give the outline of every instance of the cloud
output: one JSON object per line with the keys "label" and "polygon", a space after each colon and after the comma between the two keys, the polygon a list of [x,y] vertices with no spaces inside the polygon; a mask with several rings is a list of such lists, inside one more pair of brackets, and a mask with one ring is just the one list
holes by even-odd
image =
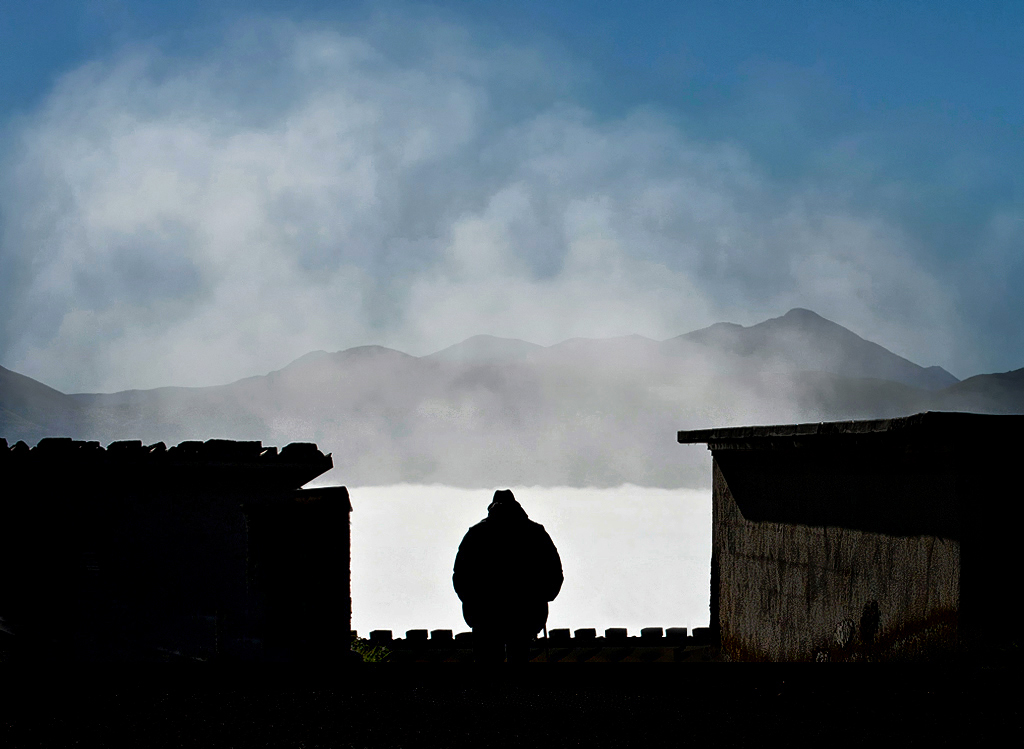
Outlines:
{"label": "cloud", "polygon": [[947,289],[915,260],[913,241],[888,221],[856,211],[840,190],[775,185],[737,144],[696,140],[654,110],[603,120],[572,101],[572,66],[530,50],[478,45],[465,29],[439,24],[351,31],[264,20],[240,25],[221,47],[187,60],[141,46],[66,74],[38,112],[9,126],[0,199],[3,328],[0,349],[3,364],[66,391],[219,383],[277,368],[308,351],[379,342],[421,355],[480,332],[550,343],[570,337],[637,333],[663,339],[724,318],[747,324],[804,305],[925,364],[949,364],[962,330]]}

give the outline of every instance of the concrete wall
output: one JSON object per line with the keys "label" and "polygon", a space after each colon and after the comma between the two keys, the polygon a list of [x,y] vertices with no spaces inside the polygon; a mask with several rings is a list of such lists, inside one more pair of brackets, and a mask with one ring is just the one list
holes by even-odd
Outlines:
{"label": "concrete wall", "polygon": [[274,661],[322,662],[343,659],[348,652],[351,623],[350,534],[350,502],[345,486],[296,491],[289,501],[245,507],[249,533],[249,584],[255,612],[253,630],[260,633],[260,653],[262,658]]}
{"label": "concrete wall", "polygon": [[712,615],[725,656],[739,660],[833,660],[929,658],[957,647],[961,559],[957,481],[950,456],[888,455],[859,451],[782,451],[726,450],[715,453],[713,476],[713,566]]}

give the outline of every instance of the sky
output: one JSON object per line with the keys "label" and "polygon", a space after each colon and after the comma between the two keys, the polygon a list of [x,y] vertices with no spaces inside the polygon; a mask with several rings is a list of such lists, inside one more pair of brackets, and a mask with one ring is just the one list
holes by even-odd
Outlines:
{"label": "sky", "polygon": [[723,320],[748,325],[806,307],[924,366],[939,364],[959,377],[1024,367],[1024,196],[1019,175],[1024,174],[1024,5],[1018,2],[601,2],[176,2],[41,2],[4,5],[0,24],[0,364],[68,392],[222,383],[280,368],[308,351],[379,343],[421,356],[482,332],[550,344],[572,337],[640,334],[661,340]]}

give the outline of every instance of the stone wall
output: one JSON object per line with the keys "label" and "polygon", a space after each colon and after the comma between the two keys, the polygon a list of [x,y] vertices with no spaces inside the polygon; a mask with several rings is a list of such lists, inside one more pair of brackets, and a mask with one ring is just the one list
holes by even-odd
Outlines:
{"label": "stone wall", "polygon": [[249,589],[259,598],[258,619],[252,627],[261,632],[261,656],[274,661],[323,662],[344,658],[349,648],[348,636],[351,622],[350,503],[345,486],[295,491],[289,501],[246,506],[246,519],[249,531]]}
{"label": "stone wall", "polygon": [[[709,628],[695,628],[692,633],[681,627],[649,627],[641,630],[639,636],[630,636],[625,628],[609,628],[601,635],[594,629],[551,629],[546,637],[538,637],[531,645],[528,658],[533,662],[568,663],[656,663],[705,662],[713,659],[714,654],[710,644]],[[396,663],[423,662],[473,662],[473,632],[454,633],[450,630],[423,630],[408,630],[403,638],[394,638],[391,630],[373,630],[363,646],[371,660],[384,660]]]}
{"label": "stone wall", "polygon": [[713,528],[711,584],[711,633],[726,658],[741,660],[932,660],[1019,650],[1020,636],[1010,610],[1020,576],[1021,481],[1019,463],[1024,441],[1024,417],[931,412],[898,419],[712,429],[679,433],[680,443],[706,443],[713,454]]}
{"label": "stone wall", "polygon": [[[930,657],[934,650],[956,646],[960,585],[960,540],[926,535],[894,535],[837,526],[750,520],[744,517],[717,459],[714,464],[714,506],[713,555],[718,579],[717,600],[720,641],[725,654],[737,660],[830,660],[877,656],[900,658]],[[829,502],[828,491],[821,491],[819,500]],[[899,496],[888,496],[891,502],[899,502]],[[743,470],[733,460],[732,470]]]}
{"label": "stone wall", "polygon": [[344,486],[303,492],[297,488],[331,467],[333,461],[311,444],[296,443],[279,450],[256,443],[213,440],[171,446],[121,442],[109,444],[45,438],[35,448],[0,440],[0,616],[4,633],[1,658],[34,662],[202,660],[322,660],[347,653],[350,623],[348,497]]}

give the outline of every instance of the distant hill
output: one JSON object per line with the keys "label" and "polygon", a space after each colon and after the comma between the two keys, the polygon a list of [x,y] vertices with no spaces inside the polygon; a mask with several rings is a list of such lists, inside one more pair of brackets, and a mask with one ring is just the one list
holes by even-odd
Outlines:
{"label": "distant hill", "polygon": [[806,309],[748,327],[722,323],[662,342],[634,335],[605,339],[573,339],[551,346],[481,335],[427,356],[417,357],[376,345],[335,352],[313,351],[275,372],[216,387],[138,390],[109,394],[64,394],[21,375],[0,368],[0,434],[10,441],[63,435],[106,442],[124,438],[173,443],[188,439],[258,439],[270,444],[312,440],[335,457],[333,480],[351,485],[420,482],[466,486],[539,485],[609,486],[624,483],[666,487],[703,485],[707,479],[707,452],[681,448],[675,441],[676,430],[728,425],[893,417],[931,409],[1024,413],[1024,370],[959,381],[940,368],[919,366]]}
{"label": "distant hill", "polygon": [[959,410],[983,413],[1000,413],[1015,414],[1024,413],[1024,367],[1010,372],[978,375],[959,382],[944,391],[940,403],[949,405],[948,410]]}
{"label": "distant hill", "polygon": [[519,360],[543,350],[543,346],[516,339],[503,338],[487,335],[476,335],[464,341],[432,354],[426,357],[433,360],[466,363],[476,363]]}
{"label": "distant hill", "polygon": [[666,349],[671,350],[675,342],[695,343],[713,350],[743,358],[761,370],[826,372],[849,377],[882,379],[932,390],[939,390],[957,383],[957,378],[939,366],[923,367],[893,353],[878,344],[865,340],[851,331],[808,310],[796,308],[782,316],[748,327],[727,323],[719,323],[666,342]]}
{"label": "distant hill", "polygon": [[35,441],[49,435],[75,433],[81,429],[83,414],[73,398],[30,378],[0,366],[0,437],[11,434],[27,441]]}

